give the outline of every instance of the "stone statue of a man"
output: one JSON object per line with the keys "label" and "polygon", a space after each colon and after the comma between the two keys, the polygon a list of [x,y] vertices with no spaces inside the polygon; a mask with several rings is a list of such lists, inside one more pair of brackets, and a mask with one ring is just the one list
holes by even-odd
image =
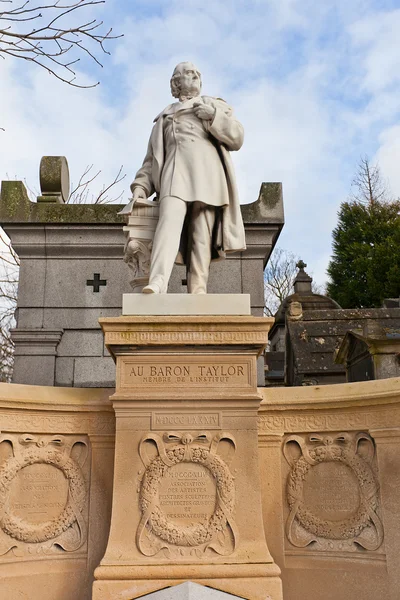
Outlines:
{"label": "stone statue of a man", "polygon": [[147,198],[156,192],[160,200],[160,214],[154,238],[151,259],[149,284],[143,289],[143,293],[166,293],[174,262],[186,264],[188,292],[197,294],[206,293],[210,261],[224,257],[226,252],[245,250],[245,237],[233,167],[229,151],[239,150],[243,142],[243,126],[234,118],[232,109],[224,100],[201,95],[201,74],[191,62],[184,62],[177,65],[171,79],[171,94],[180,100],[165,108],[156,118],[150,138],[146,157],[131,186],[134,200]]}

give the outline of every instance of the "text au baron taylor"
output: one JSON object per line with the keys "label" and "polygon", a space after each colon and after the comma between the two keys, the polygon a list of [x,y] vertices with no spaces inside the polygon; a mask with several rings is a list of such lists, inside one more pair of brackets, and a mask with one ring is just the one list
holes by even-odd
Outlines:
{"label": "text au baron taylor", "polygon": [[136,378],[140,378],[142,383],[172,383],[176,382],[183,383],[228,383],[231,378],[242,378],[246,376],[244,365],[228,364],[228,365],[132,365],[129,373],[130,377]]}

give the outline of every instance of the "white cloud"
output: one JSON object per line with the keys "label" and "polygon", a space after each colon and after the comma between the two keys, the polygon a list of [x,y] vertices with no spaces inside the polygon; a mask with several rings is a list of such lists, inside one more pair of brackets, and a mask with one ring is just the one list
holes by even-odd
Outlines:
{"label": "white cloud", "polygon": [[[154,1],[123,3],[113,0],[106,3],[115,28],[126,36],[116,42],[111,59],[106,62],[102,86],[91,90],[73,89],[26,65],[23,80],[21,67],[7,60],[0,63],[0,125],[6,127],[6,132],[0,132],[0,176],[26,178],[32,187],[38,187],[38,167],[42,154],[64,154],[68,159],[74,183],[87,165],[93,163],[102,173],[101,183],[111,181],[122,163],[128,175],[123,185],[127,201],[129,184],[143,159],[154,116],[170,101],[169,80],[174,65],[181,60],[192,60],[202,69],[205,94],[221,96],[232,104],[245,127],[245,145],[234,157],[243,202],[255,201],[262,181],[283,181],[286,222],[279,244],[305,259],[317,282],[323,282],[330,253],[331,237],[339,204],[348,194],[351,180],[360,154],[376,154],[394,189],[400,190],[399,162],[400,136],[398,102],[400,82],[400,49],[395,35],[400,25],[400,11],[378,10],[372,0],[355,0],[351,3],[333,0],[316,4],[310,0],[235,0],[204,3],[197,0],[162,2]],[[82,75],[93,81],[92,73]]]}

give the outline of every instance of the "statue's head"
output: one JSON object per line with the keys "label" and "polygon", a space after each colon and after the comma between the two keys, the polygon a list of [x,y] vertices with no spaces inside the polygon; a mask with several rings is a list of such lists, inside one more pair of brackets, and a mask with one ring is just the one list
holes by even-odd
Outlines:
{"label": "statue's head", "polygon": [[183,62],[178,64],[175,68],[170,81],[172,97],[178,98],[181,96],[187,96],[191,97],[199,95],[201,90],[201,73],[192,62]]}

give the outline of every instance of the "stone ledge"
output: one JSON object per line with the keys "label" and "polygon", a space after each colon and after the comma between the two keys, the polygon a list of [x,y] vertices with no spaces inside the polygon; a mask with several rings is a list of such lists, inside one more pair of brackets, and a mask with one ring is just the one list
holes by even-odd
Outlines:
{"label": "stone ledge", "polygon": [[[115,204],[64,204],[49,202],[30,202],[23,181],[1,181],[0,206],[0,220],[4,223],[57,223],[61,224],[72,223],[93,224],[105,223],[109,225],[116,224],[124,224],[124,216],[119,214],[125,205]],[[261,184],[258,200],[249,204],[240,205],[244,222],[252,225],[268,223],[278,225],[280,231],[284,222],[282,191],[282,183],[266,182]]]}
{"label": "stone ledge", "polygon": [[122,314],[125,316],[132,315],[231,315],[251,315],[250,294],[123,294]]}

